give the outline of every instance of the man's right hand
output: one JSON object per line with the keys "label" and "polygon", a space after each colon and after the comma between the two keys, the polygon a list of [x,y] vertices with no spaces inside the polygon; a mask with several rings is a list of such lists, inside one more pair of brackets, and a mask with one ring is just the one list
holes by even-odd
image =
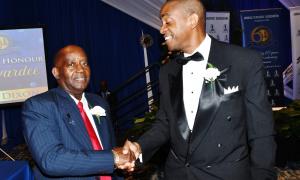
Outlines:
{"label": "man's right hand", "polygon": [[128,140],[127,139],[123,147],[117,147],[112,150],[115,160],[115,166],[120,169],[124,169],[128,171],[133,171],[135,166],[135,160],[138,159],[138,158],[141,153],[141,149],[139,144],[135,142],[132,142]]}
{"label": "man's right hand", "polygon": [[123,147],[116,147],[112,150],[114,157],[114,161],[116,168],[121,169],[126,169],[128,171],[133,171],[134,169],[135,163],[136,157],[135,159],[135,154],[131,151],[130,151],[127,153],[123,153]]}
{"label": "man's right hand", "polygon": [[136,142],[132,142],[128,140],[127,139],[123,147],[123,153],[126,154],[130,152],[133,152],[135,156],[135,159],[138,159],[140,154],[142,153],[141,150],[141,149],[140,145]]}

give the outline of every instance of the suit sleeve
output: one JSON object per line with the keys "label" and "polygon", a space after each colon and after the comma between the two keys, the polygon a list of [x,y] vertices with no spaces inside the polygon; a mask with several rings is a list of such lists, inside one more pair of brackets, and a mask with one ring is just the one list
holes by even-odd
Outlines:
{"label": "suit sleeve", "polygon": [[274,141],[274,127],[271,107],[268,101],[266,94],[266,88],[265,81],[263,75],[264,70],[261,58],[258,54],[254,54],[252,64],[249,70],[248,77],[245,94],[245,100],[247,115],[247,122],[248,142],[250,146],[251,169],[252,179],[259,180],[276,179],[276,173],[274,169],[275,159],[276,145]]}
{"label": "suit sleeve", "polygon": [[107,173],[112,173],[114,169],[114,163],[113,156],[110,150],[97,151],[89,150],[85,150],[85,148],[76,147],[72,148],[66,148],[60,138],[62,135],[58,124],[58,120],[63,120],[58,118],[58,109],[54,106],[50,104],[53,103],[41,98],[37,99],[30,99],[25,102],[23,107],[22,116],[24,135],[26,142],[28,145],[32,155],[39,168],[46,174],[52,176],[83,176]]}
{"label": "suit sleeve", "polygon": [[162,83],[167,81],[163,79],[165,72],[164,74],[163,69],[162,67],[160,74],[160,81],[159,85],[160,89],[160,103],[158,112],[156,114],[156,120],[150,129],[141,136],[137,142],[140,144],[142,150],[143,156],[143,162],[148,161],[155,152],[159,149],[161,145],[165,144],[169,139],[170,135],[169,128],[169,123],[166,112],[165,113],[164,107],[165,107],[163,99],[166,87],[165,86],[166,83]]}

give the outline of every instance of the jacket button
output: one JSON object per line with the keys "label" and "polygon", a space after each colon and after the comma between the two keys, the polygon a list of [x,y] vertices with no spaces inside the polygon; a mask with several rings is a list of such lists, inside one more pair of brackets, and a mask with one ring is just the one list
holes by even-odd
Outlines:
{"label": "jacket button", "polygon": [[208,169],[210,169],[212,167],[209,165],[205,167]]}
{"label": "jacket button", "polygon": [[218,146],[217,144],[218,148],[222,147],[222,144],[218,144]]}
{"label": "jacket button", "polygon": [[227,116],[226,119],[229,121],[231,121],[231,116]]}
{"label": "jacket button", "polygon": [[188,163],[185,164],[186,167],[190,167],[190,164]]}

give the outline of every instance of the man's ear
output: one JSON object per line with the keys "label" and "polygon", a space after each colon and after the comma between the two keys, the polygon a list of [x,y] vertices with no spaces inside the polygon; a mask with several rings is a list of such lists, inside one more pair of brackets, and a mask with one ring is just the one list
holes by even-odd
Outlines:
{"label": "man's ear", "polygon": [[57,67],[53,67],[52,69],[52,73],[56,80],[57,79],[58,81],[59,77],[59,72]]}
{"label": "man's ear", "polygon": [[189,22],[193,30],[199,23],[199,16],[195,13],[194,13],[190,15],[188,19]]}

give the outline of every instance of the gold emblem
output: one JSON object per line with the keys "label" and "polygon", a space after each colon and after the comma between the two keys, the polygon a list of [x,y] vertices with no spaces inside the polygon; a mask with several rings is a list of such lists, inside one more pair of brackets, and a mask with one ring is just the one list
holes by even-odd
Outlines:
{"label": "gold emblem", "polygon": [[264,45],[268,43],[271,38],[271,33],[268,28],[263,26],[259,26],[259,27],[254,28],[251,33],[251,38],[252,42],[257,44],[260,45]]}
{"label": "gold emblem", "polygon": [[0,50],[6,49],[9,45],[9,41],[7,37],[3,36],[0,36]]}

